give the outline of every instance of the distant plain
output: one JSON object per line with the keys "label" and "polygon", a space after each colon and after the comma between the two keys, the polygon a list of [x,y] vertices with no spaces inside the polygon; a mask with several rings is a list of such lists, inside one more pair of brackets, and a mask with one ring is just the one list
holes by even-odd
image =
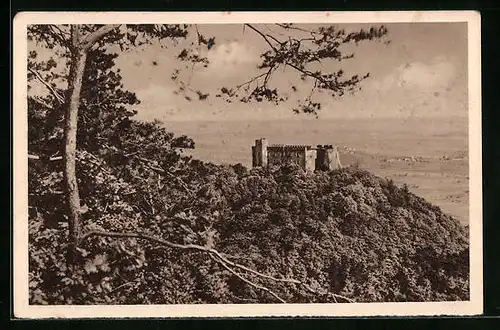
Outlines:
{"label": "distant plain", "polygon": [[438,206],[445,212],[455,217],[463,224],[469,224],[469,214],[468,119],[460,117],[426,118],[412,118],[314,119],[261,120],[247,121],[176,121],[164,123],[167,129],[178,135],[183,134],[195,139],[196,149],[185,152],[195,158],[216,163],[242,164],[251,168],[251,147],[256,139],[266,137],[270,143],[297,144],[331,144],[338,147],[343,165],[355,164],[381,177],[389,177],[400,186],[406,183],[411,191]]}

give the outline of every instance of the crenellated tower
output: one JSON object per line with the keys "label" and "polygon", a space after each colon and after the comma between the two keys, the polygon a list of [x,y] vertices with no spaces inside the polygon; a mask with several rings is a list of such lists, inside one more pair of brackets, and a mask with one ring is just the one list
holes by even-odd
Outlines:
{"label": "crenellated tower", "polygon": [[252,146],[252,161],[253,167],[266,167],[268,163],[268,150],[267,152],[268,143],[266,138],[263,138],[255,140],[255,146]]}

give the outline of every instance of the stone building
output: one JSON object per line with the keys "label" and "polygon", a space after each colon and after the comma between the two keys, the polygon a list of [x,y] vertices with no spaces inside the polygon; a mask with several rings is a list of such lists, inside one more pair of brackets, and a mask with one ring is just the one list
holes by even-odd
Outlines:
{"label": "stone building", "polygon": [[265,167],[269,165],[279,165],[287,163],[294,163],[298,165],[305,171],[324,170],[330,170],[342,167],[341,166],[337,149],[330,145],[319,145],[315,148],[309,145],[293,145],[273,144],[269,145],[267,139],[262,138],[255,141],[255,145],[252,148],[252,167]]}

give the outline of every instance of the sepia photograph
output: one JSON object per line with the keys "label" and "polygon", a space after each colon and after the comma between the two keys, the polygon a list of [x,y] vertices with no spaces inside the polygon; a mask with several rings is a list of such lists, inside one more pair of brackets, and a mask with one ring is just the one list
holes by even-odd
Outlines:
{"label": "sepia photograph", "polygon": [[339,316],[402,315],[476,315],[482,313],[482,225],[480,41],[480,16],[473,12],[328,12],[82,13],[19,13],[14,22],[14,316],[27,318],[124,317]]}

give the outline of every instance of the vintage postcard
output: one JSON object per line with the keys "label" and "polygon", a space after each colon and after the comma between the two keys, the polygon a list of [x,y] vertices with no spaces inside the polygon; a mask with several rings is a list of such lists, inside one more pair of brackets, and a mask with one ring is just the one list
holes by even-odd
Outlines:
{"label": "vintage postcard", "polygon": [[481,153],[480,15],[472,11],[425,12],[200,12],[196,13],[24,12],[15,16],[13,46],[14,140],[14,315],[20,318],[342,316],[478,315],[483,312]]}

